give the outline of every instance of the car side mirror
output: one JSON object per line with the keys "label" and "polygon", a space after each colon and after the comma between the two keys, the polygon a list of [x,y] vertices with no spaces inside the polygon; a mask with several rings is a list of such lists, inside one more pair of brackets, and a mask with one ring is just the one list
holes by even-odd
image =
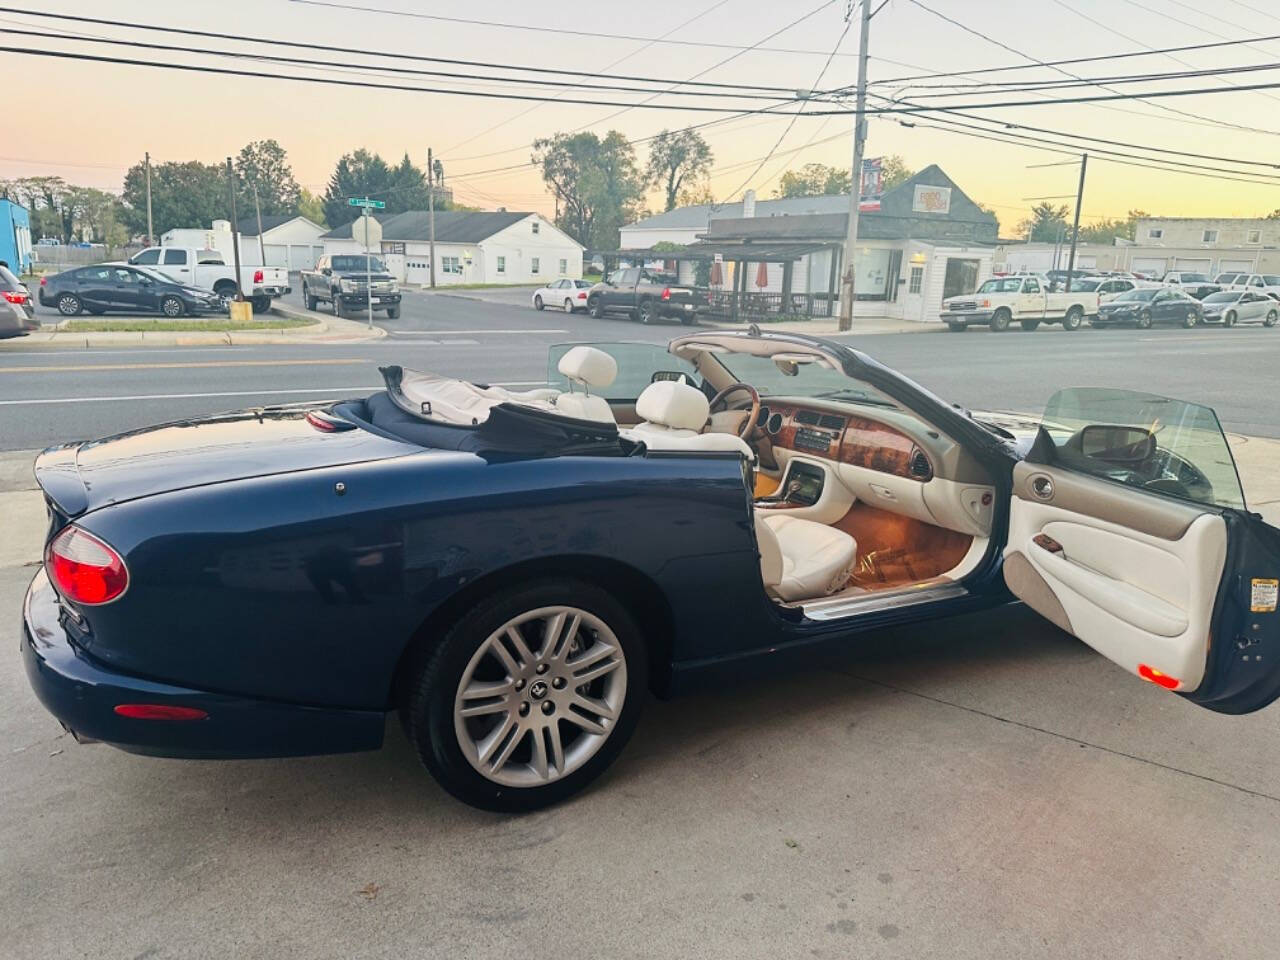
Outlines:
{"label": "car side mirror", "polygon": [[331,276],[332,272],[331,268],[327,267],[321,268],[321,273],[326,276]]}
{"label": "car side mirror", "polygon": [[1158,445],[1155,436],[1151,431],[1138,427],[1103,425],[1088,425],[1080,432],[1081,454],[1087,458],[1111,464],[1136,464],[1146,462],[1155,452]]}

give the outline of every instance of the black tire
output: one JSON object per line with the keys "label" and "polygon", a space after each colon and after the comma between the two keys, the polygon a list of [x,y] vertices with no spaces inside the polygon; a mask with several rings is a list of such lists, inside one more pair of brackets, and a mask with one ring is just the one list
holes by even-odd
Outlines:
{"label": "black tire", "polygon": [[401,314],[401,308],[398,306],[394,307],[387,308],[387,317],[390,319],[398,319]]}
{"label": "black tire", "polygon": [[535,295],[534,302],[535,309],[539,311],[544,310],[544,303],[542,297],[539,295]]}
{"label": "black tire", "polygon": [[235,296],[236,292],[236,288],[234,283],[224,281],[215,285],[213,289],[216,294],[226,300],[231,301]]}
{"label": "black tire", "polygon": [[965,332],[967,329],[967,323],[963,321],[948,321],[948,327],[951,332]]}
{"label": "black tire", "polygon": [[658,318],[657,311],[652,300],[647,298],[640,301],[636,314],[637,319],[643,324],[648,325],[654,323]]}
{"label": "black tire", "polygon": [[1067,311],[1063,319],[1062,324],[1063,329],[1067,331],[1074,331],[1079,329],[1083,321],[1083,311],[1080,307],[1074,306]]}
{"label": "black tire", "polygon": [[305,306],[307,310],[313,311],[317,309],[318,300],[313,295],[306,291],[304,286],[303,294]]}
{"label": "black tire", "polygon": [[1139,316],[1136,322],[1136,327],[1139,329],[1150,329],[1152,325],[1152,316],[1150,311],[1144,310]]}
{"label": "black tire", "polygon": [[1233,312],[1227,312],[1223,318],[1223,327],[1232,327],[1236,324],[1237,320],[1236,314]]}
{"label": "black tire", "polygon": [[62,293],[57,297],[56,306],[59,313],[64,316],[71,317],[79,315],[83,309],[83,305],[81,300],[76,295],[68,293]]}
{"label": "black tire", "polygon": [[603,319],[605,316],[605,311],[603,301],[601,297],[597,296],[589,301],[588,308],[591,316],[596,319]]}
{"label": "black tire", "polygon": [[993,315],[990,322],[990,329],[995,332],[1002,332],[1008,329],[1012,318],[1010,311],[1001,307]]}
{"label": "black tire", "polygon": [[163,298],[160,304],[160,312],[167,318],[174,319],[182,317],[186,311],[185,306],[179,297],[170,295]]}
{"label": "black tire", "polygon": [[1266,327],[1271,327],[1275,326],[1280,315],[1274,308],[1268,312],[1262,324]]}
{"label": "black tire", "polygon": [[[500,590],[474,605],[434,644],[424,648],[412,664],[402,706],[404,727],[423,764],[442,787],[460,801],[482,809],[501,812],[531,811],[562,801],[586,787],[602,773],[621,752],[635,729],[645,699],[648,673],[647,651],[642,635],[626,607],[607,592],[594,584],[563,577],[554,577]],[[562,604],[584,610],[599,618],[612,630],[622,651],[627,674],[623,706],[606,740],[580,768],[540,786],[523,787],[503,785],[485,777],[468,760],[459,744],[454,715],[455,697],[470,660],[487,638],[511,619],[531,610]]]}
{"label": "black tire", "polygon": [[271,297],[259,296],[252,299],[252,312],[255,314],[262,314],[268,312],[271,308]]}
{"label": "black tire", "polygon": [[1037,330],[1040,325],[1041,321],[1037,319],[1032,319],[1028,318],[1020,321],[1020,326],[1023,331],[1030,332]]}
{"label": "black tire", "polygon": [[686,312],[680,315],[680,320],[683,325],[693,325],[696,321],[696,314]]}
{"label": "black tire", "polygon": [[334,316],[340,318],[344,316],[340,293],[331,291],[331,303],[332,311]]}

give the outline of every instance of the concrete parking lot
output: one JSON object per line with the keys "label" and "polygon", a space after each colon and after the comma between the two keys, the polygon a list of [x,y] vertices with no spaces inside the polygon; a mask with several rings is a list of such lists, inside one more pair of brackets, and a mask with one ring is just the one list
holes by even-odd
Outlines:
{"label": "concrete parking lot", "polygon": [[[150,759],[72,742],[34,700],[14,656],[0,660],[0,806],[0,916],[7,956],[20,957],[787,957],[1110,958],[1267,956],[1280,931],[1273,905],[1280,880],[1280,714],[1274,709],[1242,718],[1215,716],[1125,674],[1018,606],[879,636],[873,645],[800,673],[649,706],[636,739],[601,784],[564,806],[529,816],[497,816],[466,809],[441,792],[420,767],[394,721],[377,753],[301,760],[207,763]],[[15,610],[32,569],[0,570],[0,609]],[[16,621],[9,617],[4,645],[16,647]]]}

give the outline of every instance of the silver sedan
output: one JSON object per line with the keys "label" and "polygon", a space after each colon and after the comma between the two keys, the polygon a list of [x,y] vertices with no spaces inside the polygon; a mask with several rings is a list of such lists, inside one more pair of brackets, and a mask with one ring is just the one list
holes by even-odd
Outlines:
{"label": "silver sedan", "polygon": [[1242,323],[1261,323],[1265,326],[1274,326],[1280,316],[1280,302],[1265,294],[1246,290],[1226,290],[1209,294],[1202,302],[1202,321],[1207,324],[1220,324],[1227,327]]}

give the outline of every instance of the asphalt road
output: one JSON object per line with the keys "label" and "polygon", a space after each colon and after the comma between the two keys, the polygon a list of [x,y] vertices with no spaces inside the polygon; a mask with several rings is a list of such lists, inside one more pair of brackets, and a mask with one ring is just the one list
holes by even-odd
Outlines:
{"label": "asphalt road", "polygon": [[[20,343],[0,348],[0,449],[31,449],[68,439],[98,436],[167,419],[248,406],[362,392],[379,386],[378,366],[390,362],[478,380],[522,386],[545,382],[547,348],[557,342],[626,339],[661,343],[688,330],[675,322],[648,327],[623,319],[605,319],[464,298],[410,292],[399,321],[378,320],[392,335],[372,343],[257,347],[28,349]],[[1052,326],[1030,334],[1015,331],[854,336],[851,344],[910,376],[944,398],[977,409],[1040,410],[1053,391],[1064,386],[1109,385],[1137,388],[1213,405],[1228,429],[1251,435],[1280,437],[1280,407],[1274,401],[1277,364],[1280,360],[1280,328],[1113,330],[1082,329],[1070,335]]]}
{"label": "asphalt road", "polygon": [[1280,707],[1243,717],[1217,716],[1133,678],[1017,606],[881,635],[872,647],[794,674],[647,706],[634,742],[595,787],[562,806],[524,817],[483,814],[452,801],[426,775],[393,721],[380,752],[323,758],[237,762],[158,760],[72,742],[34,699],[16,655],[19,601],[32,569],[0,569],[0,688],[0,955],[17,958],[485,958],[945,958],[949,960],[1147,960],[1154,957],[1258,958],[1273,955],[1280,925]]}

